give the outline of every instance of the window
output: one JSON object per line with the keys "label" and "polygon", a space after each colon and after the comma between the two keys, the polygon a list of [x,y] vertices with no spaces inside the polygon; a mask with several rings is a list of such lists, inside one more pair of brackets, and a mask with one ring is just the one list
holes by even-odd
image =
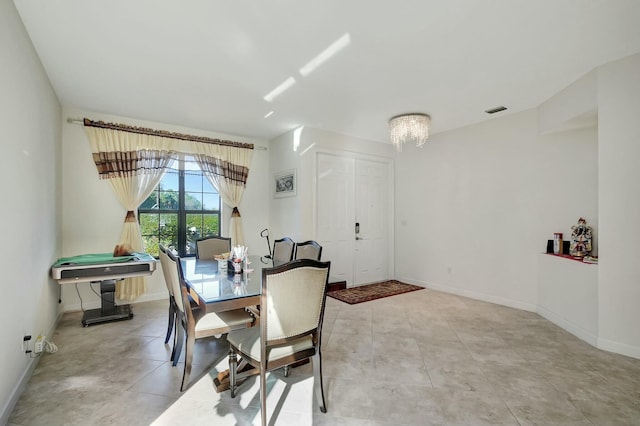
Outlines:
{"label": "window", "polygon": [[195,243],[197,239],[207,236],[220,236],[220,198],[218,193],[203,174],[198,165],[192,158],[187,157],[174,161],[161,181],[156,188],[138,209],[138,213],[143,241],[147,252],[157,257],[159,253],[159,243],[177,251],[180,256],[195,255]]}

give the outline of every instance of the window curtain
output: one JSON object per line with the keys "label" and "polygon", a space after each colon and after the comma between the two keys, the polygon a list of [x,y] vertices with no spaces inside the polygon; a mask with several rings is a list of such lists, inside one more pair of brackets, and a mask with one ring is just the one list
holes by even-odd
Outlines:
{"label": "window curtain", "polygon": [[[139,224],[136,216],[137,208],[151,193],[161,180],[175,153],[169,151],[155,150],[140,148],[148,144],[149,135],[139,134],[92,127],[84,127],[90,141],[94,161],[101,179],[107,179],[121,204],[127,212],[125,218],[119,244],[129,244],[134,251],[145,252]],[[146,277],[132,277],[116,283],[116,297],[121,300],[134,300],[146,292]]]}
{"label": "window curtain", "polygon": [[[167,167],[178,154],[188,154],[194,157],[213,186],[217,189],[225,204],[234,208],[230,223],[230,235],[234,245],[244,245],[244,239],[240,214],[238,208],[246,183],[254,146],[250,144],[183,134],[91,120],[84,118],[83,124],[89,139],[94,159],[100,178],[109,180],[122,205],[127,211],[120,244],[129,243],[135,251],[144,251],[139,225],[135,212],[140,204],[147,198],[163,177]],[[115,296],[122,300],[133,300],[146,291],[146,282],[144,277],[135,277],[118,283]]]}
{"label": "window curtain", "polygon": [[221,152],[216,153],[211,151],[211,146],[201,146],[201,152],[194,155],[195,159],[212,185],[216,188],[224,203],[233,209],[229,224],[229,233],[233,245],[244,245],[244,236],[242,222],[239,207],[246,184],[253,151],[248,149],[229,147]]}

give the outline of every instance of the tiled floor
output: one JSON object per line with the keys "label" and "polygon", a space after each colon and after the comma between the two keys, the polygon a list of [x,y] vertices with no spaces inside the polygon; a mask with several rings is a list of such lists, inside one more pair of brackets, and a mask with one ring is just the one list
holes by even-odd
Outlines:
{"label": "tiled floor", "polygon": [[[272,425],[515,425],[640,425],[640,361],[597,350],[535,314],[425,289],[376,301],[351,306],[328,298],[323,339],[323,364],[328,413],[320,413],[313,398],[310,364],[294,369],[286,379],[279,370],[269,376],[268,416]],[[66,314],[52,339],[60,351],[44,355],[10,418],[10,425],[238,425],[259,424],[259,388],[255,378],[243,384],[235,400],[226,393],[216,394],[210,379],[227,366],[225,341],[198,341],[191,387],[184,394],[179,392],[183,364],[171,368],[169,346],[162,343],[167,322],[167,301],[136,304],[134,320],[82,328],[79,313]],[[209,373],[208,361],[215,366]]]}

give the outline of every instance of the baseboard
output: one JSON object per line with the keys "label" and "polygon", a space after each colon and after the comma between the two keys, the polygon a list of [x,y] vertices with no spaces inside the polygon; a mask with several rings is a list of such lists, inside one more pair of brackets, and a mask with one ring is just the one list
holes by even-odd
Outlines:
{"label": "baseboard", "polygon": [[155,293],[147,293],[141,296],[135,300],[129,302],[121,301],[117,304],[122,304],[129,303],[133,304],[161,300],[168,300],[168,294],[166,291],[162,292],[163,291]]}
{"label": "baseboard", "polygon": [[636,359],[640,359],[640,347],[635,346],[622,343],[601,338],[598,338],[597,343],[597,347],[600,349],[619,354],[631,357]]}
{"label": "baseboard", "polygon": [[[166,291],[165,292],[149,293],[144,294],[135,300],[133,301],[128,301],[116,300],[117,305],[131,304],[135,304],[137,303],[168,299],[168,295]],[[84,310],[100,308],[101,304],[99,299],[83,303],[82,306],[79,302],[72,304],[65,304],[64,308],[64,312],[74,312],[81,311],[83,307]]]}
{"label": "baseboard", "polygon": [[[9,398],[5,403],[0,414],[0,425],[4,425],[8,424],[11,415],[19,399],[26,389],[28,383],[41,357],[31,358],[27,365],[20,378],[20,379],[12,391]],[[62,311],[57,314],[56,320],[46,333],[46,336],[53,336],[54,333],[63,315]],[[46,352],[41,356],[49,356]]]}
{"label": "baseboard", "polygon": [[553,312],[542,307],[538,306],[537,313],[546,319],[570,333],[595,347],[598,347],[598,336],[574,323],[570,322]]}
{"label": "baseboard", "polygon": [[11,415],[20,397],[26,389],[27,384],[35,369],[40,358],[34,358],[30,362],[20,378],[20,380],[14,388],[9,399],[2,408],[2,414],[0,417],[0,424],[4,425],[8,424]]}
{"label": "baseboard", "polygon": [[483,293],[471,291],[466,289],[462,289],[450,286],[403,278],[397,278],[398,281],[421,286],[427,288],[447,293],[454,294],[473,299],[487,302],[518,309],[532,312],[536,312],[536,305],[490,295]]}

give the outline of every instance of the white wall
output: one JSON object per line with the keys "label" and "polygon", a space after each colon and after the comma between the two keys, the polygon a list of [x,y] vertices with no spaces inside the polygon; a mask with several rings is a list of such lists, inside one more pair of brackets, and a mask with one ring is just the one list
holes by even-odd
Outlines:
{"label": "white wall", "polygon": [[[294,144],[294,132],[292,131],[270,141],[269,152],[269,213],[270,220],[269,225],[270,241],[272,248],[274,240],[287,236],[297,241],[310,239],[309,235],[312,235],[304,224],[308,220],[309,210],[302,210],[309,205],[310,190],[305,165],[309,163],[304,160],[314,155],[307,152],[308,145]],[[296,196],[281,198],[273,198],[275,181],[274,173],[280,173],[292,169],[296,171],[297,186]],[[260,246],[267,253],[266,242]],[[307,133],[308,129],[302,129],[301,133]],[[306,153],[301,156],[302,151]]]}
{"label": "white wall", "polygon": [[543,136],[538,134],[538,115],[534,109],[520,113],[507,115],[478,124],[432,136],[422,149],[409,145],[396,159],[396,274],[398,279],[484,300],[533,311],[537,303],[537,255],[546,250],[546,242],[556,232],[570,233],[570,228],[582,216],[595,228],[597,223],[597,137],[595,128],[566,131]]}
{"label": "white wall", "polygon": [[538,300],[537,313],[594,346],[598,346],[598,326],[599,322],[598,299],[598,265],[585,263],[552,255],[538,254]]}
{"label": "white wall", "polygon": [[61,200],[60,161],[60,125],[61,107],[12,2],[3,0],[0,5],[0,118],[2,133],[2,154],[0,158],[0,177],[3,184],[3,205],[0,211],[1,234],[3,239],[0,267],[3,272],[0,306],[0,342],[0,424],[5,424],[14,405],[24,388],[36,363],[25,354],[22,344],[23,333],[51,335],[58,317],[58,284],[49,278],[49,269],[60,253]]}
{"label": "white wall", "polygon": [[297,170],[298,187],[296,197],[280,198],[271,198],[270,211],[270,221],[271,243],[276,238],[288,236],[297,241],[303,241],[316,238],[315,199],[316,152],[329,152],[342,155],[366,156],[368,158],[384,158],[389,159],[395,157],[395,152],[391,144],[376,142],[313,128],[304,127],[298,131],[290,131],[271,141],[269,159],[271,172],[270,182],[273,186],[273,174],[286,170],[293,169]]}
{"label": "white wall", "polygon": [[[64,194],[63,217],[63,256],[71,256],[86,253],[98,253],[111,252],[119,240],[123,222],[126,212],[120,205],[107,180],[98,180],[98,175],[92,159],[89,144],[83,126],[66,122],[66,118],[85,118],[152,128],[188,134],[253,143],[257,146],[264,146],[265,142],[231,135],[181,127],[173,125],[144,121],[86,111],[65,108],[63,126],[63,190]],[[246,244],[250,250],[262,254],[262,242],[259,235],[261,230],[268,226],[268,183],[266,178],[268,170],[268,151],[255,149],[244,196],[240,208],[243,221]],[[159,263],[158,269],[147,281],[147,292],[135,301],[137,302],[168,297]],[[65,285],[62,290],[64,310],[80,310],[80,300],[73,285]],[[100,307],[99,299],[90,289],[86,282],[78,285],[84,309]],[[226,208],[223,213],[222,234],[228,236],[228,220],[230,216],[230,209]]]}
{"label": "white wall", "polygon": [[640,235],[640,179],[638,175],[638,163],[640,159],[640,78],[640,54],[601,67],[598,71],[599,177],[600,252],[599,285],[600,347],[640,358],[640,267],[638,260],[638,239]]}
{"label": "white wall", "polygon": [[597,71],[593,70],[559,92],[541,104],[538,108],[538,124],[540,133],[546,133],[588,127],[592,127],[597,125]]}

